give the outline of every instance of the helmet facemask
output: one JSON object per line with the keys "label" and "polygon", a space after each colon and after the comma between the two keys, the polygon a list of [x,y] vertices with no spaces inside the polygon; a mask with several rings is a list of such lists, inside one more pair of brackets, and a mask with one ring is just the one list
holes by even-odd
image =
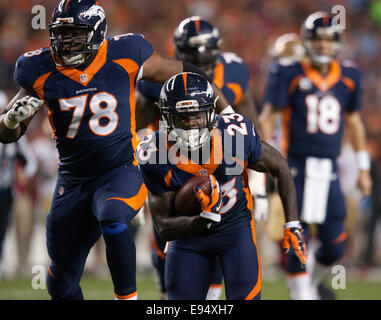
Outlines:
{"label": "helmet facemask", "polygon": [[89,63],[94,55],[96,53],[100,46],[93,43],[94,29],[88,25],[76,25],[68,23],[55,23],[49,26],[50,31],[51,47],[55,63],[59,66],[64,67],[74,67]]}
{"label": "helmet facemask", "polygon": [[[317,12],[310,15],[303,24],[301,30],[301,37],[306,51],[306,55],[309,56],[313,64],[318,65],[325,65],[330,63],[340,53],[341,45],[342,29],[335,25],[329,15],[324,12]],[[327,43],[330,42],[330,50],[327,50]],[[320,41],[325,40],[325,43],[321,42],[317,44],[316,41]]]}
{"label": "helmet facemask", "polygon": [[162,107],[162,129],[166,130],[170,140],[175,141],[183,150],[194,151],[199,149],[209,142],[209,141],[213,135],[216,124],[216,117],[214,105],[210,105],[198,106],[197,101],[178,101],[176,108],[177,112],[168,112],[165,107]]}
{"label": "helmet facemask", "polygon": [[176,47],[175,52],[176,59],[194,64],[200,68],[210,76],[212,75],[218,59],[219,53],[219,48],[210,48],[205,45],[199,45],[201,46],[189,47]]}
{"label": "helmet facemask", "polygon": [[[336,58],[341,48],[341,44],[339,40],[335,36],[330,34],[333,28],[329,28],[325,27],[326,28],[318,28],[317,32],[322,34],[318,35],[314,38],[310,39],[306,39],[304,42],[304,47],[305,45],[307,55],[309,56],[314,64],[320,65],[329,64],[332,60],[332,59]],[[331,42],[331,48],[330,53],[320,53],[315,50],[314,46],[314,41],[318,40],[326,40]]]}

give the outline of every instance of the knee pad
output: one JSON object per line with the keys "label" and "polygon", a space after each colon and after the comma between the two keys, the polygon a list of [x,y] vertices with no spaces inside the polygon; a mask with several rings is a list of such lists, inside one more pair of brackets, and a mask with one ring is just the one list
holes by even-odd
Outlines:
{"label": "knee pad", "polygon": [[127,224],[120,222],[107,221],[103,221],[102,223],[101,221],[101,231],[104,237],[116,235],[123,233],[123,232],[128,229]]}
{"label": "knee pad", "polygon": [[125,252],[135,252],[135,247],[134,240],[130,231],[126,223],[118,221],[101,221],[101,230],[106,246],[106,254],[112,252],[110,251],[116,252],[120,251]]}

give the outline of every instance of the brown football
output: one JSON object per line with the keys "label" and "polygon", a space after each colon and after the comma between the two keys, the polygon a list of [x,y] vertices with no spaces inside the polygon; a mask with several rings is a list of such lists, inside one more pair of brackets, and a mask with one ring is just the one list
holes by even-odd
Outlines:
{"label": "brown football", "polygon": [[200,186],[206,194],[211,195],[211,188],[210,181],[209,177],[205,176],[195,176],[186,181],[178,191],[175,197],[175,206],[176,210],[180,215],[187,216],[193,216],[197,215],[201,213],[201,207],[195,196],[194,191],[193,192],[195,186]]}

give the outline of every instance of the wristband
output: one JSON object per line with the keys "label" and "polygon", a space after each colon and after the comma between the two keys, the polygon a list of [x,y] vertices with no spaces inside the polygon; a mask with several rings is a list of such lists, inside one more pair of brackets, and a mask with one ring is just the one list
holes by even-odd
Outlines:
{"label": "wristband", "polygon": [[370,170],[370,159],[369,154],[366,150],[362,150],[357,152],[356,151],[356,155],[358,167],[361,170]]}
{"label": "wristband", "polygon": [[301,228],[301,224],[300,221],[291,221],[284,224],[284,229],[291,228]]}
{"label": "wristband", "polygon": [[221,220],[221,216],[220,214],[211,212],[204,211],[200,213],[200,216],[207,219],[211,220],[215,222],[220,222]]}

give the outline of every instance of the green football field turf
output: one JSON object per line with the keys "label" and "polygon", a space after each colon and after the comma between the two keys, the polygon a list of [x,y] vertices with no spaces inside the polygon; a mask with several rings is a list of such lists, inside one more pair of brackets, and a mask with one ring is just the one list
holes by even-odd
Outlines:
{"label": "green football field turf", "polygon": [[[32,288],[31,280],[19,279],[3,280],[0,284],[0,300],[43,300],[50,299],[47,290],[41,289],[36,290]],[[339,289],[334,291],[338,299],[349,300],[381,300],[381,282],[360,282],[348,281],[346,284],[346,289]],[[111,280],[103,280],[88,276],[84,276],[81,283],[85,299],[92,300],[108,300],[113,299],[113,293]],[[277,281],[264,281],[262,288],[262,299],[267,300],[285,300],[289,299],[288,293],[284,280]],[[137,282],[139,300],[155,300],[159,298],[156,288],[155,278],[152,274],[148,276],[139,276]]]}

